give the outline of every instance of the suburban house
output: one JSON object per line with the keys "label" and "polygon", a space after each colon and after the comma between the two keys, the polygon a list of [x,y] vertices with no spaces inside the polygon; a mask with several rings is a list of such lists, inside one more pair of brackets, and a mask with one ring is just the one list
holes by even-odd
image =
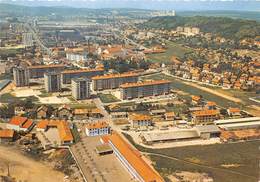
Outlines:
{"label": "suburban house", "polygon": [[86,126],[86,127],[85,131],[87,136],[91,136],[106,135],[110,133],[110,125],[109,127],[108,123],[101,121],[97,121],[99,122],[88,123]]}
{"label": "suburban house", "polygon": [[131,114],[129,117],[130,122],[133,128],[134,127],[150,126],[152,125],[152,117],[149,115],[134,113],[135,114]]}
{"label": "suburban house", "polygon": [[7,129],[11,129],[17,131],[29,132],[34,126],[34,122],[30,119],[29,119],[25,117],[16,116],[12,117],[7,125]]}
{"label": "suburban house", "polygon": [[0,130],[0,143],[9,142],[10,142],[14,141],[15,135],[15,131],[10,129],[2,129],[4,130]]}

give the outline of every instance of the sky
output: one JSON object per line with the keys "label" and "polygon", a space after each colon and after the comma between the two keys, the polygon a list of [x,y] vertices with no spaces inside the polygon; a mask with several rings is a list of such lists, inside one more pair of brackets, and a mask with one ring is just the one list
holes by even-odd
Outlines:
{"label": "sky", "polygon": [[18,4],[32,6],[70,6],[74,7],[95,8],[133,8],[144,9],[165,10],[192,10],[196,11],[205,10],[237,10],[256,11],[260,11],[260,0],[0,0],[0,2]]}

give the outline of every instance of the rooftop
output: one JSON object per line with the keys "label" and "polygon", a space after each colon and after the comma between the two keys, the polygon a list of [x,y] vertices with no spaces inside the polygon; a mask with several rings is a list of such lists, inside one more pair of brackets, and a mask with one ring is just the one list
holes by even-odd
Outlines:
{"label": "rooftop", "polygon": [[63,64],[51,64],[49,65],[35,65],[27,67],[30,69],[33,69],[40,68],[38,69],[43,68],[61,68],[66,66]]}
{"label": "rooftop", "polygon": [[163,84],[167,84],[171,83],[170,81],[166,80],[153,80],[151,81],[146,81],[134,83],[126,83],[119,86],[122,88],[129,88],[133,87],[146,86],[156,85]]}
{"label": "rooftop", "polygon": [[219,114],[219,110],[200,110],[202,111],[197,111],[193,112],[193,115],[197,117],[208,116],[213,116]]}
{"label": "rooftop", "polygon": [[86,126],[87,129],[96,129],[105,128],[109,127],[109,124],[107,122],[99,121],[98,122],[90,123],[89,122]]}
{"label": "rooftop", "polygon": [[135,113],[133,114],[132,114],[128,117],[133,121],[146,120],[150,120],[153,118],[149,115]]}
{"label": "rooftop", "polygon": [[131,77],[136,77],[140,74],[129,72],[125,72],[127,73],[117,74],[111,74],[103,75],[92,77],[93,80],[107,79],[112,78],[116,78]]}
{"label": "rooftop", "polygon": [[93,72],[100,71],[104,71],[104,68],[96,68],[92,69],[86,69],[72,70],[66,70],[62,71],[62,74],[67,74],[78,73]]}
{"label": "rooftop", "polygon": [[57,128],[59,132],[60,139],[63,141],[73,141],[73,136],[70,129],[68,122],[67,122],[63,120],[41,120],[41,121],[37,123],[36,128],[40,129],[44,129],[45,130],[49,127],[57,127]]}
{"label": "rooftop", "polygon": [[14,134],[14,130],[8,129],[2,129],[4,130],[0,130],[0,138],[13,138]]}
{"label": "rooftop", "polygon": [[164,181],[162,177],[144,161],[140,153],[129,145],[118,133],[113,133],[112,135],[108,136],[108,139],[109,143],[113,144],[124,158],[132,166],[145,182],[162,182]]}

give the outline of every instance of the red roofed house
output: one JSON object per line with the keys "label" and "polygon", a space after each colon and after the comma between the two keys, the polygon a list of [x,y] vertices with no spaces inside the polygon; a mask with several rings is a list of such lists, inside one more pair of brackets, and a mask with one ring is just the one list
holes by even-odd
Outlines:
{"label": "red roofed house", "polygon": [[15,134],[14,130],[8,129],[2,129],[4,130],[0,130],[0,143],[5,142],[12,142],[14,140]]}
{"label": "red roofed house", "polygon": [[34,126],[34,122],[30,119],[29,119],[25,117],[16,116],[12,117],[7,125],[8,130],[9,129],[12,129],[16,131],[20,131],[29,132]]}

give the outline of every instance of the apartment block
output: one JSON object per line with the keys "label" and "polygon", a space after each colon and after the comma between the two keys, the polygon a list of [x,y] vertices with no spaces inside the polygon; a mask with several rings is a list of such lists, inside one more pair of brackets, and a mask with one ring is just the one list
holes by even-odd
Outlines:
{"label": "apartment block", "polygon": [[207,124],[211,123],[216,120],[219,119],[220,114],[219,111],[220,110],[210,110],[206,109],[204,110],[196,111],[192,113],[192,121],[197,124]]}
{"label": "apartment block", "polygon": [[13,74],[14,82],[17,87],[28,86],[29,86],[29,72],[27,68],[18,67],[14,67],[16,68],[13,68]]}
{"label": "apartment block", "polygon": [[72,96],[77,100],[83,100],[89,98],[90,98],[90,80],[87,78],[76,78],[72,80],[71,84],[72,92]]}
{"label": "apartment block", "polygon": [[65,69],[65,65],[61,64],[52,64],[50,65],[35,65],[28,67],[30,75],[30,78],[43,78],[45,73],[48,72],[60,72],[64,70]]}
{"label": "apartment block", "polygon": [[73,70],[66,70],[62,71],[61,75],[62,79],[62,84],[70,84],[72,79],[75,78],[77,78],[82,77],[91,79],[91,78],[96,76],[99,75],[103,75],[104,73],[104,69],[102,68],[96,68],[94,69],[89,69]]}
{"label": "apartment block", "polygon": [[60,73],[52,72],[48,72],[50,73],[46,73],[44,74],[44,78],[45,90],[48,92],[57,92],[61,90],[61,77]]}
{"label": "apartment block", "polygon": [[86,129],[85,131],[87,136],[91,136],[106,135],[110,133],[110,128],[108,124],[109,123],[98,121],[100,122],[96,122],[87,124]]}
{"label": "apartment block", "polygon": [[138,76],[140,76],[136,73],[128,72],[120,74],[110,74],[101,76],[97,76],[92,78],[93,82],[93,90],[97,91],[98,90],[112,89],[119,88],[120,85],[122,84],[129,83],[133,83],[138,81]]}
{"label": "apartment block", "polygon": [[123,84],[120,86],[121,90],[120,91],[120,95],[121,99],[125,100],[125,99],[144,98],[142,97],[156,96],[170,93],[170,83],[172,82],[165,80],[156,80],[154,81],[148,81],[133,83],[127,83]]}

